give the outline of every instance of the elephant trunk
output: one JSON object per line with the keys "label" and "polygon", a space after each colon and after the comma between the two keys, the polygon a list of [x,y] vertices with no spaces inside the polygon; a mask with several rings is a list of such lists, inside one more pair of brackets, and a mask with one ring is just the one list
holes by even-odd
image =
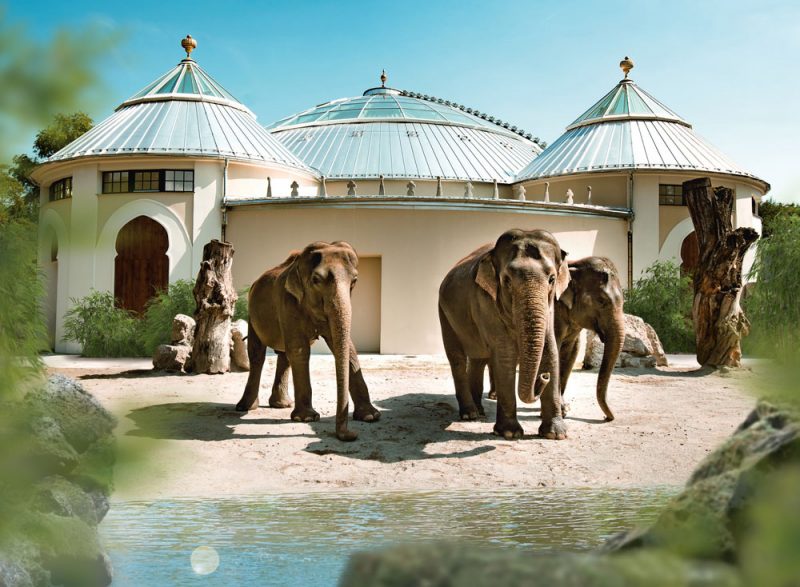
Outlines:
{"label": "elephant trunk", "polygon": [[549,316],[547,291],[543,288],[538,288],[534,285],[529,285],[515,296],[513,304],[514,321],[518,332],[518,353],[520,370],[518,386],[518,397],[522,402],[529,403],[535,402],[534,385],[542,359]]}
{"label": "elephant trunk", "polygon": [[625,322],[623,313],[620,311],[614,313],[611,324],[604,334],[604,349],[603,356],[599,371],[596,392],[597,400],[598,404],[604,413],[606,421],[611,421],[615,418],[606,401],[607,390],[611,374],[624,344],[625,334]]}
{"label": "elephant trunk", "polygon": [[350,339],[352,314],[349,284],[345,283],[337,284],[332,300],[331,310],[329,314],[329,324],[331,335],[331,344],[335,362],[337,391],[336,430],[337,437],[341,440],[354,440],[358,434],[347,429],[347,422],[349,406],[348,400],[350,363]]}

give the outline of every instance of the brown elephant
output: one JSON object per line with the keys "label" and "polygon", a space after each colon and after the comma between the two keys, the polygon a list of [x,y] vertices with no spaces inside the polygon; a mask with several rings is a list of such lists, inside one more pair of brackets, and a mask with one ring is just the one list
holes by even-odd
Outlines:
{"label": "brown elephant", "polygon": [[592,256],[568,263],[571,279],[569,285],[555,306],[555,327],[559,350],[559,375],[562,397],[577,356],[581,330],[586,329],[593,330],[604,344],[603,356],[599,371],[596,389],[597,402],[604,413],[606,422],[615,418],[606,401],[607,390],[611,374],[624,342],[625,335],[624,300],[616,266],[608,258]]}
{"label": "brown elephant", "polygon": [[[606,421],[614,420],[614,415],[606,403],[607,390],[612,370],[624,344],[625,328],[623,305],[623,294],[616,267],[608,258],[592,256],[568,263],[571,278],[568,286],[555,305],[555,330],[559,351],[559,376],[562,412],[566,413],[566,404],[563,398],[567,383],[577,357],[580,333],[584,328],[596,332],[604,344],[604,352],[598,378],[596,391],[597,401],[604,413]],[[490,369],[491,389],[488,398],[496,399],[494,377]],[[552,368],[543,360],[539,372],[545,372]]]}
{"label": "brown elephant", "polygon": [[251,286],[248,297],[249,312],[248,354],[251,367],[243,395],[235,408],[240,411],[255,409],[258,405],[260,381],[267,346],[277,353],[277,367],[269,405],[276,408],[292,407],[292,403],[288,396],[288,372],[291,367],[296,405],[290,416],[293,420],[306,422],[319,420],[319,414],[312,408],[312,392],[309,373],[310,346],[320,335],[331,349],[335,360],[337,390],[336,435],[343,442],[357,439],[357,433],[347,429],[348,391],[354,402],[354,419],[373,423],[380,418],[380,412],[372,405],[351,337],[351,292],[357,280],[358,256],[348,243],[339,241],[334,243],[316,242],[309,245],[301,252],[294,252],[280,265],[265,272]]}
{"label": "brown elephant", "polygon": [[[517,418],[514,391],[517,364],[520,368],[518,395],[523,402],[535,401],[534,384],[543,356],[548,357],[547,363],[557,367],[558,357],[553,324],[554,304],[569,283],[566,254],[548,231],[512,229],[501,235],[495,243],[480,248],[456,264],[443,280],[439,292],[439,313],[445,351],[451,366],[461,418],[472,420],[483,414],[481,403],[483,374],[487,363],[491,365],[497,389],[498,403],[494,432],[508,439],[523,437],[523,430]],[[558,369],[554,368],[549,374],[543,373],[539,379],[550,384],[543,385],[540,436],[561,440],[566,437],[566,428],[561,414]]]}

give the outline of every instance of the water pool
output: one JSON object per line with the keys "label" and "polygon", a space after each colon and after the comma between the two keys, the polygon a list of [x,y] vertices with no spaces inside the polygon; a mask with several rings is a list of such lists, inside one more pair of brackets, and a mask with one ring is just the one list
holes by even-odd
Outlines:
{"label": "water pool", "polygon": [[406,542],[447,539],[474,542],[477,548],[486,543],[532,552],[557,549],[575,551],[592,549],[616,532],[654,519],[660,506],[679,489],[667,487],[660,488],[611,490],[581,489],[550,489],[474,492],[461,491],[361,493],[314,493],[214,500],[184,500],[145,502],[114,502],[99,531],[114,565],[115,587],[219,586],[232,587],[240,585],[318,587],[335,585],[350,553]]}

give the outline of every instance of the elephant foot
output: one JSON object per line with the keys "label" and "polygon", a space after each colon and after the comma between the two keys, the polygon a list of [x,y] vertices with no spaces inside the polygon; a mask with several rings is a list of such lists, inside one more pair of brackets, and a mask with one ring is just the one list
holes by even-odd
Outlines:
{"label": "elephant foot", "polygon": [[355,407],[353,414],[353,419],[357,421],[371,422],[375,422],[380,419],[381,413],[375,407],[368,403],[367,405]]}
{"label": "elephant foot", "polygon": [[320,414],[310,407],[304,408],[297,408],[291,412],[291,420],[299,422],[307,422],[318,421],[320,418]]}
{"label": "elephant foot", "polygon": [[336,435],[337,439],[344,442],[351,442],[357,439],[358,433],[355,431],[347,429],[337,430]]}
{"label": "elephant foot", "polygon": [[483,410],[473,405],[474,406],[460,407],[459,408],[460,419],[463,421],[473,421],[477,420],[484,415]]}
{"label": "elephant foot", "polygon": [[517,420],[511,420],[507,421],[496,423],[493,429],[493,434],[500,436],[507,440],[515,440],[522,439],[524,434],[524,430]]}
{"label": "elephant foot", "polygon": [[553,440],[562,440],[567,438],[567,429],[564,421],[561,417],[557,417],[548,422],[544,422],[540,425],[538,433],[540,437]]}
{"label": "elephant foot", "polygon": [[294,403],[287,395],[283,394],[277,394],[273,393],[270,397],[268,403],[271,408],[282,409],[293,407]]}
{"label": "elephant foot", "polygon": [[258,396],[255,397],[255,399],[251,399],[245,396],[244,395],[236,405],[235,410],[241,412],[245,412],[257,409],[258,407]]}
{"label": "elephant foot", "polygon": [[496,390],[492,389],[488,392],[487,398],[491,400],[495,400],[497,399],[497,395]]}

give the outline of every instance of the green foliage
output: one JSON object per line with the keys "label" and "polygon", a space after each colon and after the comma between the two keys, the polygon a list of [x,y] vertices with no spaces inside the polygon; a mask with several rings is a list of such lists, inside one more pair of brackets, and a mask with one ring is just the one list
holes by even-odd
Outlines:
{"label": "green foliage", "polygon": [[194,315],[196,304],[193,294],[193,283],[187,280],[179,280],[169,285],[168,290],[162,290],[149,301],[139,328],[139,339],[141,348],[149,354],[153,352],[159,344],[169,344],[173,320],[177,314]]}
{"label": "green foliage", "polygon": [[78,300],[71,299],[72,307],[66,314],[64,322],[65,340],[78,341],[82,345],[84,357],[129,357],[150,355],[142,348],[139,337],[139,321],[132,312],[116,307],[113,295],[107,292],[92,291],[89,295]]}
{"label": "green foliage", "polygon": [[235,305],[233,320],[241,320],[249,321],[248,296],[250,286],[247,286],[238,292],[238,298]]}
{"label": "green foliage", "polygon": [[68,115],[59,113],[55,115],[53,121],[36,135],[34,143],[34,149],[39,158],[48,158],[91,129],[94,121],[84,112],[79,111]]}
{"label": "green foliage", "polygon": [[800,218],[800,205],[796,204],[789,204],[764,200],[759,206],[759,215],[762,220],[762,237],[766,238],[770,237],[775,229],[776,224],[782,219],[790,217]]}
{"label": "green foliage", "polygon": [[800,216],[786,214],[775,218],[772,225],[772,235],[759,242],[756,251],[756,258],[750,275],[758,280],[752,288],[752,293],[743,304],[751,323],[751,345],[757,352],[786,363],[793,361],[800,346],[800,305],[797,298],[800,287]]}
{"label": "green foliage", "polygon": [[0,375],[0,400],[18,390],[20,383],[41,373],[41,363],[37,353],[46,346],[46,331],[40,305],[43,292],[40,276],[36,264],[36,226],[24,221],[13,221],[0,226],[0,301]]}
{"label": "green foliage", "polygon": [[691,318],[693,297],[691,281],[688,276],[681,276],[679,267],[671,261],[657,261],[647,268],[642,277],[634,283],[632,288],[625,295],[625,311],[640,317],[655,329],[666,352],[693,352],[695,348],[694,332]]}

